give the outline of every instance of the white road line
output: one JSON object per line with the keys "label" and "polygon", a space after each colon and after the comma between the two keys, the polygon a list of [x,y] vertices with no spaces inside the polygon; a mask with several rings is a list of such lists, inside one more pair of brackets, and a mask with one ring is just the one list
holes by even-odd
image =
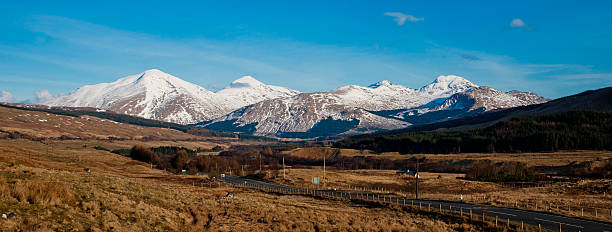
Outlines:
{"label": "white road line", "polygon": [[509,211],[514,211],[531,214],[536,214],[545,216],[550,217],[556,217],[556,218],[569,220],[578,221],[586,223],[590,223],[608,226],[611,224],[594,221],[591,221],[578,218],[569,217],[561,215],[550,214],[543,212],[533,211],[521,209],[505,208],[503,208]]}
{"label": "white road line", "polygon": [[506,213],[498,212],[494,211],[490,211],[488,212],[499,214],[510,216],[516,217],[517,215]]}
{"label": "white road line", "polygon": [[533,219],[544,221],[553,223],[566,225],[580,228],[585,228],[582,226],[580,226],[566,223],[553,221],[544,219],[536,218]]}

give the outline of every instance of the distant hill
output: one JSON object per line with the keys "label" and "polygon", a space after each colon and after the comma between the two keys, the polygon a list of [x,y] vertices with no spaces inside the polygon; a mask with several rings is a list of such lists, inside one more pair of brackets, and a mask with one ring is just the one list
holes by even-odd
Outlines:
{"label": "distant hill", "polygon": [[4,104],[0,104],[0,107],[9,108],[27,111],[42,112],[59,115],[75,117],[88,116],[104,119],[111,120],[115,122],[133,125],[137,126],[172,129],[196,136],[211,137],[237,137],[241,139],[260,140],[272,140],[274,139],[244,134],[236,134],[231,132],[215,131],[202,128],[160,121],[122,114],[115,113],[111,111],[103,111],[94,108],[78,107],[51,107],[43,105]]}
{"label": "distant hill", "polygon": [[338,141],[334,146],[341,148],[368,149],[380,152],[396,151],[402,153],[448,153],[471,152],[532,152],[574,149],[601,150],[612,150],[612,142],[612,88],[608,87],[557,99],[543,104],[519,107],[493,112],[488,112],[469,117],[432,124],[375,134],[355,136]]}
{"label": "distant hill", "polygon": [[407,132],[413,132],[439,130],[457,130],[479,128],[489,126],[501,121],[507,121],[513,117],[527,115],[546,115],[578,110],[589,110],[605,112],[612,111],[612,86],[600,89],[587,91],[573,95],[556,99],[545,103],[539,104],[522,106],[485,112],[464,117],[430,124],[417,125],[402,129],[382,132],[373,134],[359,135],[354,137],[369,137],[381,135],[390,135]]}
{"label": "distant hill", "polygon": [[429,84],[417,89],[395,84],[388,81],[381,81],[366,87],[354,85],[343,86],[328,92],[303,93],[287,97],[270,99],[240,108],[223,117],[196,124],[207,129],[232,131],[284,138],[312,139],[316,138],[324,140],[357,134],[363,134],[380,131],[404,128],[408,126],[442,121],[499,109],[542,103],[550,100],[533,93],[516,91],[504,92],[483,86],[479,86],[462,77],[451,75],[439,77]]}

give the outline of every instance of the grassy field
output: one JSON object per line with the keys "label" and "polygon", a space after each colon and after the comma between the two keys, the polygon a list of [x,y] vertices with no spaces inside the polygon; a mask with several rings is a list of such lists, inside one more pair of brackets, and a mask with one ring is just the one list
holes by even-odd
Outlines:
{"label": "grassy field", "polygon": [[[209,149],[218,145],[225,148],[252,143],[229,138],[197,137],[174,130],[126,125],[91,117],[76,118],[36,112],[28,112],[12,109],[0,109],[0,122],[0,214],[6,214],[9,219],[1,219],[0,231],[26,230],[59,231],[274,231],[479,231],[491,229],[479,224],[473,225],[452,217],[414,213],[393,207],[292,195],[282,195],[226,186],[212,178],[204,176],[175,175],[153,168],[149,164],[111,153],[109,150],[131,148],[134,144],[148,147],[173,146]],[[491,183],[469,182],[456,179],[461,174],[444,174],[424,173],[421,187],[424,198],[456,200],[458,193],[469,190],[476,201],[479,196],[487,196],[489,200],[513,192],[518,198],[519,192]],[[368,170],[346,171],[330,170],[327,175],[326,188],[343,188],[366,187],[381,192],[393,189],[395,194],[402,194],[411,190],[411,177],[400,177],[390,170]],[[307,186],[311,177],[322,172],[315,169],[294,169],[287,172],[287,179],[282,179],[282,171],[276,175],[268,174],[268,180],[289,185]],[[569,196],[585,195],[580,203],[587,204],[609,203],[610,199],[598,195],[598,190],[581,187],[572,187],[573,195],[567,194],[557,199],[573,199]],[[339,153],[325,148],[318,151],[307,148],[300,151],[305,157],[317,156],[322,152],[332,155],[361,155],[363,151],[343,150]],[[535,191],[525,190],[532,197],[539,200],[551,195],[551,188]],[[369,155],[394,159],[397,154]],[[226,197],[231,192],[234,197]]]}
{"label": "grassy field", "polygon": [[[612,180],[608,179],[600,180],[584,180],[573,183],[564,183],[547,185],[540,187],[526,187],[522,188],[517,185],[511,186],[488,182],[471,181],[460,179],[465,174],[421,172],[419,180],[419,197],[423,199],[454,201],[460,201],[461,195],[465,201],[474,203],[508,207],[515,207],[543,211],[549,211],[572,216],[582,216],[581,209],[584,209],[584,217],[608,221],[612,221],[612,196],[608,193],[612,192]],[[324,181],[322,167],[314,167],[310,169],[287,169],[284,179],[282,171],[275,175],[267,175],[266,180],[282,184],[302,187],[313,188],[311,181],[312,177],[318,176],[325,184],[321,184],[320,188],[331,189],[362,190],[396,195],[401,197],[405,194],[410,198],[414,198],[414,177],[396,174],[395,170],[341,170],[327,169]],[[595,208],[599,210],[595,218]]]}
{"label": "grassy field", "polygon": [[[134,161],[125,157],[83,146],[81,141],[65,141],[48,152],[44,144],[27,140],[0,140],[0,213],[15,213],[16,217],[6,220],[0,224],[0,230],[42,230],[141,231],[161,230],[184,231],[212,230],[221,231],[310,231],[314,230],[409,231],[479,231],[475,226],[379,207],[371,207],[348,202],[315,199],[310,197],[269,194],[252,190],[238,189],[227,187],[206,177],[170,175],[160,170],[150,169],[147,164]],[[233,198],[224,197],[230,192],[234,194]]]}
{"label": "grassy field", "polygon": [[414,157],[421,158],[425,158],[429,160],[446,160],[450,161],[473,160],[491,160],[495,162],[512,161],[522,162],[530,166],[561,166],[570,164],[573,162],[581,162],[608,159],[612,158],[612,151],[568,151],[544,153],[471,153],[449,154],[408,154],[402,155],[396,152],[387,152],[379,154],[369,150],[344,149],[324,147],[309,147],[307,148],[299,148],[284,152],[285,154],[302,158],[310,158],[322,160],[323,156],[330,157],[336,155],[350,157],[357,156],[361,156],[384,159],[397,160],[406,159]]}

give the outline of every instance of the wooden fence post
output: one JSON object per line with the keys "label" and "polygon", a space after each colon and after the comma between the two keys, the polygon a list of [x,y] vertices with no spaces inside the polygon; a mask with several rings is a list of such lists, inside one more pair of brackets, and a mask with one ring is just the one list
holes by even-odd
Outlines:
{"label": "wooden fence post", "polygon": [[538,224],[539,232],[541,232],[542,231],[541,226],[541,224]]}

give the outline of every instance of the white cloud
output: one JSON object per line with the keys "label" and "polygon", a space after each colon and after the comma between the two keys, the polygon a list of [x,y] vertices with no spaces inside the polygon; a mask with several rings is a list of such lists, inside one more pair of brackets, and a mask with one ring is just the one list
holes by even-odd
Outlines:
{"label": "white cloud", "polygon": [[41,103],[50,100],[54,99],[53,95],[47,90],[40,90],[35,92],[35,102],[37,103]]}
{"label": "white cloud", "polygon": [[513,19],[510,23],[510,27],[515,28],[524,27],[528,26],[519,18],[517,18]]}
{"label": "white cloud", "polygon": [[10,102],[14,100],[13,97],[13,96],[10,92],[6,91],[5,92],[4,90],[0,92],[0,102]]}
{"label": "white cloud", "polygon": [[383,15],[394,17],[394,21],[396,21],[399,26],[400,24],[400,26],[404,24],[406,20],[413,22],[423,21],[425,19],[423,18],[418,18],[412,15],[408,15],[400,12],[387,12]]}

